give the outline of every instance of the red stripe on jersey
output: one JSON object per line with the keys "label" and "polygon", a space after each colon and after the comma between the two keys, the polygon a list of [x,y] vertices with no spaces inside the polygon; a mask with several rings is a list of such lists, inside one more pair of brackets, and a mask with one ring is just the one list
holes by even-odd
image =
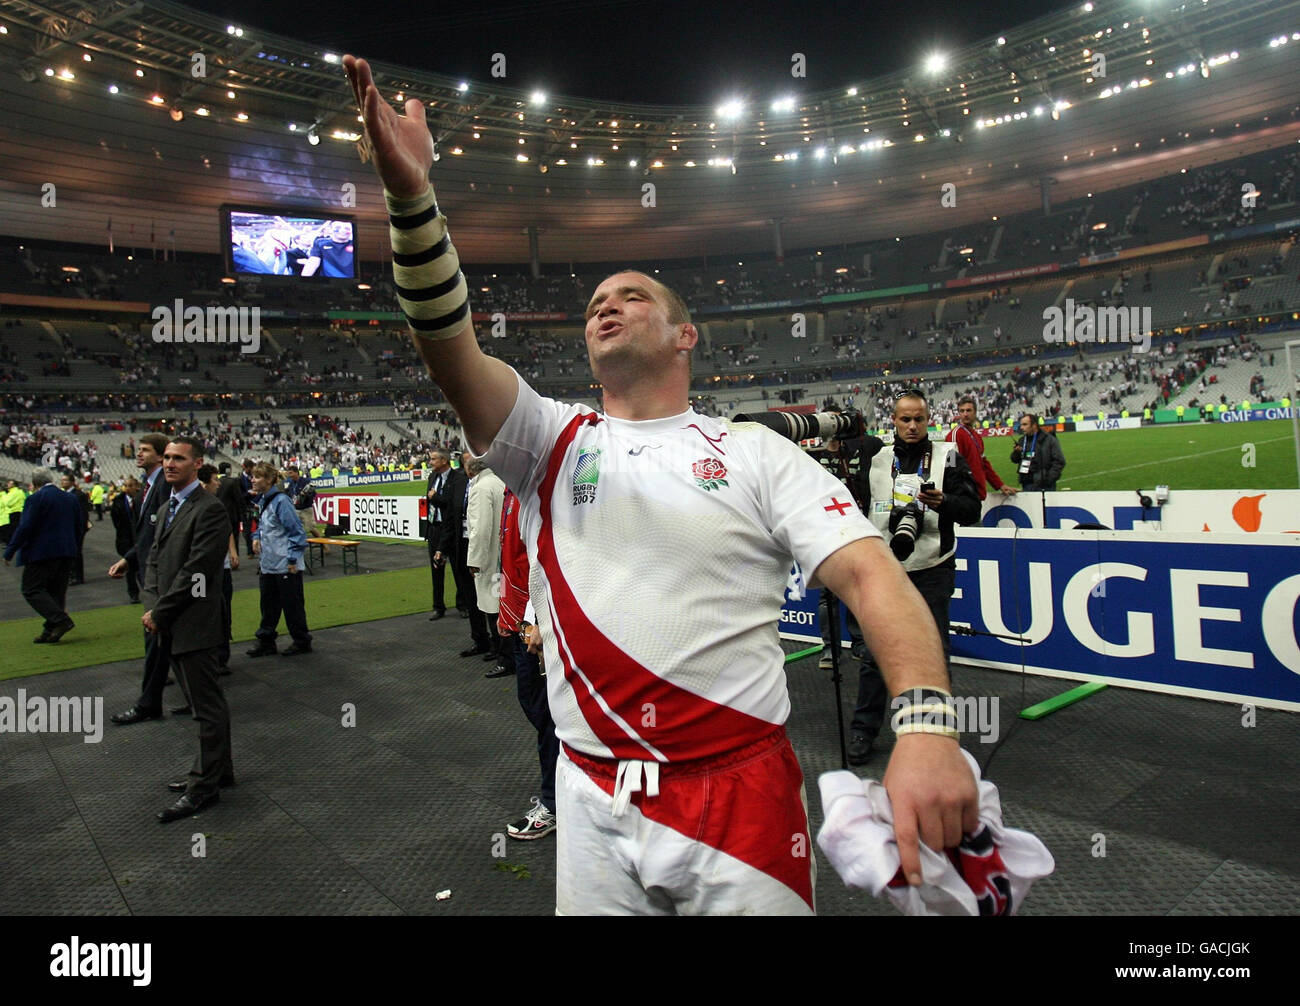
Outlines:
{"label": "red stripe on jersey", "polygon": [[[772,732],[773,724],[675,686],[634,660],[596,628],[582,608],[562,572],[555,547],[551,521],[552,498],[565,455],[581,427],[602,421],[595,413],[576,416],[561,433],[553,447],[539,492],[540,526],[537,554],[549,585],[553,616],[558,623],[557,644],[565,674],[587,723],[603,744],[619,759],[648,759],[647,743],[670,760],[706,757],[736,749]],[[646,743],[638,742],[603,708],[596,695]]]}
{"label": "red stripe on jersey", "polygon": [[[685,765],[679,775],[671,764],[661,769],[659,795],[650,798],[643,792],[634,793],[630,801],[645,817],[745,863],[785,884],[813,908],[812,847],[807,817],[801,796],[803,780],[801,769],[783,729],[778,734],[706,766]],[[614,795],[616,764],[584,757],[565,744],[567,756],[608,795]]]}

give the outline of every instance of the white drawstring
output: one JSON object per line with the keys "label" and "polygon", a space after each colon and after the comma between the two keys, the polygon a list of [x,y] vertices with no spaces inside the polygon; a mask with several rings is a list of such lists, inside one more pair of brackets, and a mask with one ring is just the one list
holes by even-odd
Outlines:
{"label": "white drawstring", "polygon": [[613,799],[612,816],[616,818],[623,816],[629,804],[633,793],[642,791],[642,777],[644,771],[646,797],[655,797],[659,795],[659,764],[655,761],[620,760],[618,764]]}

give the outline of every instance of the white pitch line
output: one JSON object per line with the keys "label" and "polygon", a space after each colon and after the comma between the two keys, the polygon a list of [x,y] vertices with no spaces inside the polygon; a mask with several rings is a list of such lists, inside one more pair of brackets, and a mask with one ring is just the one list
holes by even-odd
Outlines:
{"label": "white pitch line", "polygon": [[[1196,454],[1179,456],[1141,463],[1079,476],[1080,479],[1098,478],[1120,472],[1178,461],[1195,459],[1216,453],[1229,452],[1235,452],[1240,453],[1242,444],[1205,451]],[[1289,436],[1285,436],[1256,441],[1263,444],[1294,439]]]}

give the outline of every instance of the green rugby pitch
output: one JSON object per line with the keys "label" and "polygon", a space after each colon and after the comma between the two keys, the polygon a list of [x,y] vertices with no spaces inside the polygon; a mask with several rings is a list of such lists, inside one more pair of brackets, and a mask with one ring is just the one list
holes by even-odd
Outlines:
{"label": "green rugby pitch", "polygon": [[[1060,434],[1059,438],[1067,464],[1058,488],[1083,491],[1149,489],[1160,483],[1174,489],[1274,490],[1299,488],[1291,421],[1284,420],[1237,423],[1208,423],[1192,422],[1114,431]],[[1005,482],[1017,486],[1016,466],[1008,459],[1015,439],[1008,437],[990,437],[985,440],[986,455]],[[380,490],[390,495],[423,495],[426,484],[422,481],[363,487],[360,492]],[[1245,445],[1254,445],[1253,467],[1242,464],[1251,459]]]}

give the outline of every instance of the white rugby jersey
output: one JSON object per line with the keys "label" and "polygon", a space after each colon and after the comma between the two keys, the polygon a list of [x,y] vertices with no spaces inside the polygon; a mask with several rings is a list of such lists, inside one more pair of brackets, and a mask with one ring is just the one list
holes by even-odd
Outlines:
{"label": "white rugby jersey", "polygon": [[631,422],[541,397],[520,379],[518,400],[483,460],[513,489],[521,503],[519,523],[530,561],[530,596],[543,632],[549,699],[558,737],[573,749],[590,756],[661,762],[712,756],[755,742],[785,722],[790,709],[777,623],[793,558],[809,577],[825,558],[849,542],[880,535],[856,507],[846,488],[793,443],[756,424],[738,424],[688,411],[674,417]]}

